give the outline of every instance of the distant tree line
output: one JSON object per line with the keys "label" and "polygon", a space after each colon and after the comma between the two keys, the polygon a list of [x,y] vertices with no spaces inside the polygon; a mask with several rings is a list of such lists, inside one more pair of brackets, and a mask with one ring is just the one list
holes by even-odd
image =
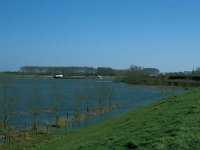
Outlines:
{"label": "distant tree line", "polygon": [[49,75],[61,74],[71,76],[83,75],[87,76],[100,75],[105,76],[109,76],[126,75],[134,72],[135,73],[140,71],[143,73],[141,74],[150,75],[159,74],[159,70],[155,68],[144,68],[136,66],[132,66],[128,69],[115,69],[108,67],[100,67],[96,68],[90,67],[81,67],[77,66],[63,67],[52,67],[34,66],[24,66],[20,68],[20,72],[26,74],[45,74]]}
{"label": "distant tree line", "polygon": [[72,67],[52,67],[34,66],[24,66],[20,68],[20,72],[26,74],[46,74],[50,75],[61,74],[69,76],[77,76],[81,75],[88,76],[98,75],[107,76],[113,76],[117,74],[123,73],[125,71],[123,70],[119,70],[113,69],[109,67],[100,67],[96,68],[90,67],[80,67],[76,66]]}
{"label": "distant tree line", "polygon": [[118,81],[134,84],[138,84],[147,83],[150,79],[155,78],[157,78],[159,75],[160,74],[159,69],[155,68],[144,68],[140,66],[134,65],[132,65],[123,75],[119,75],[116,80]]}
{"label": "distant tree line", "polygon": [[20,72],[22,73],[29,74],[49,74],[53,75],[57,74],[72,75],[92,75],[97,74],[97,70],[95,68],[89,67],[50,67],[34,66],[24,66],[20,68]]}

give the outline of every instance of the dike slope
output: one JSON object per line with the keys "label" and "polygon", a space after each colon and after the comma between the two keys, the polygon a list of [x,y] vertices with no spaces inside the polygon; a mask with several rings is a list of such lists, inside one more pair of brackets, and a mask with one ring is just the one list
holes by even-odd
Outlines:
{"label": "dike slope", "polygon": [[142,107],[118,118],[84,129],[59,137],[44,141],[38,144],[34,149],[44,149],[53,150],[55,149],[64,150],[83,149],[88,150],[99,149],[103,149],[107,150],[112,149],[148,149],[146,150],[155,149],[200,149],[200,87],[186,92],[182,94],[177,95],[166,98],[159,102],[154,103],[148,106]]}

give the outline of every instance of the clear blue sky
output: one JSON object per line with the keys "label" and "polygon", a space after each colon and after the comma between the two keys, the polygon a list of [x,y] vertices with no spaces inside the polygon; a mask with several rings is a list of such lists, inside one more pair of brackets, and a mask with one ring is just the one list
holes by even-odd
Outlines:
{"label": "clear blue sky", "polygon": [[164,72],[191,70],[200,65],[200,0],[0,0],[0,71],[12,71],[19,70],[20,66],[32,65],[47,66],[90,66],[94,67],[105,66],[120,69],[124,69],[129,68],[131,64],[147,67],[155,67]]}

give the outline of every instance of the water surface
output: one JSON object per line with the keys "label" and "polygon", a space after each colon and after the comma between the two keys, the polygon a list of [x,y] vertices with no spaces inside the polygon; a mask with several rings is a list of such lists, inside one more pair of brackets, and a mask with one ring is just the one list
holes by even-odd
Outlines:
{"label": "water surface", "polygon": [[[85,80],[55,79],[48,79],[34,78],[30,79],[18,78],[14,78],[14,79],[6,81],[9,86],[11,90],[7,90],[14,102],[16,102],[13,107],[15,114],[13,121],[14,126],[18,129],[20,129],[31,126],[31,124],[34,118],[30,111],[37,109],[41,109],[40,113],[38,115],[39,121],[41,126],[47,123],[54,123],[56,116],[55,112],[48,113],[47,110],[53,110],[58,109],[60,113],[60,117],[70,120],[74,119],[74,115],[77,110],[82,114],[86,114],[91,112],[95,110],[100,104],[105,106],[110,104],[115,105],[123,105],[124,107],[115,110],[95,117],[79,124],[75,124],[74,126],[70,127],[70,131],[81,127],[86,127],[121,115],[132,110],[141,106],[147,105],[151,103],[159,100],[172,94],[173,93],[163,94],[160,89],[150,88],[132,88],[139,85],[131,85],[123,83],[119,83],[108,80]],[[2,83],[0,87],[1,97],[5,91],[3,84],[5,81],[1,81]],[[183,91],[180,90],[176,90],[175,93]]]}

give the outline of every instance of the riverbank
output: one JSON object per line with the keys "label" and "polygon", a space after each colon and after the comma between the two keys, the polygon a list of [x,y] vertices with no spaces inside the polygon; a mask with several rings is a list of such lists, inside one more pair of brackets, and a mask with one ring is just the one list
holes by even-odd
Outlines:
{"label": "riverbank", "polygon": [[[167,87],[174,88],[178,88],[178,89],[182,88],[187,90],[195,87],[199,87],[200,85],[200,81],[188,80],[183,80],[179,79],[177,80],[173,80],[167,79],[163,77],[162,80],[159,76],[155,78],[148,77],[144,78],[141,76],[139,81],[132,80],[132,79],[125,76],[101,76],[101,78],[98,77],[100,76],[76,75],[71,76],[67,75],[63,75],[63,77],[57,79],[73,79],[77,80],[78,79],[83,80],[87,79],[102,80],[111,80],[117,82],[121,82],[129,84],[137,84],[146,85],[158,88],[162,87],[169,88]],[[53,75],[45,74],[32,74],[14,73],[0,73],[0,76],[9,77],[19,78],[32,79],[36,78],[41,79],[55,79]]]}
{"label": "riverbank", "polygon": [[[38,143],[33,147],[37,149],[88,149],[147,149],[200,149],[200,134],[197,133],[200,131],[199,121],[200,122],[199,114],[200,116],[200,88],[197,89],[191,90],[185,93],[176,95],[155,103],[148,106],[143,107],[133,111],[116,119],[99,124],[89,128],[81,129],[76,132],[68,133],[65,135],[47,138]],[[26,146],[30,149],[29,145]]]}
{"label": "riverbank", "polygon": [[115,82],[123,82],[129,84],[144,84],[154,86],[164,86],[177,87],[181,88],[188,89],[200,86],[199,76],[191,76],[191,78],[181,79],[183,78],[178,79],[174,78],[171,78],[171,76],[162,76],[162,75],[154,77],[148,76],[142,76],[142,75],[135,78],[133,77],[135,76],[116,76]]}
{"label": "riverbank", "polygon": [[65,75],[61,78],[56,78],[52,75],[40,74],[29,74],[13,73],[0,73],[0,77],[10,77],[19,78],[32,79],[36,78],[41,79],[76,79],[74,80],[78,79],[82,79],[83,80],[87,79],[102,80],[113,80],[113,81],[115,80],[115,76],[103,76],[101,79],[97,76],[84,76],[86,75],[79,76],[81,75],[77,76],[71,76]]}

